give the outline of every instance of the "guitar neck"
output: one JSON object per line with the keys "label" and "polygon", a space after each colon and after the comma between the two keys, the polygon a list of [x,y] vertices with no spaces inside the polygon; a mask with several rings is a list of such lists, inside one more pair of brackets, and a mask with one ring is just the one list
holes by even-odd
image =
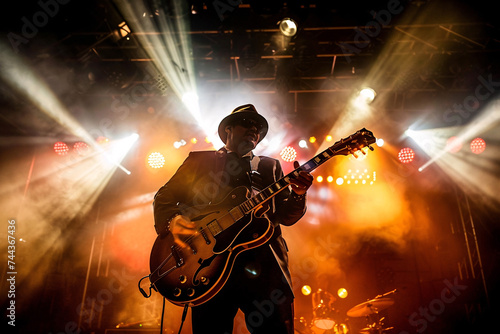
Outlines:
{"label": "guitar neck", "polygon": [[372,149],[369,145],[376,141],[371,132],[363,128],[354,134],[346,138],[340,140],[305,163],[286,175],[257,194],[239,205],[240,210],[245,214],[249,213],[254,209],[270,199],[286,188],[287,188],[290,183],[290,179],[298,177],[300,171],[311,172],[324,163],[336,155],[348,155],[360,150],[364,147],[368,147]]}
{"label": "guitar neck", "polygon": [[240,204],[240,209],[246,214],[273,197],[290,185],[290,179],[298,177],[300,171],[311,172],[328,160],[337,154],[330,148],[328,148],[305,163],[264,189],[260,192],[246,201]]}

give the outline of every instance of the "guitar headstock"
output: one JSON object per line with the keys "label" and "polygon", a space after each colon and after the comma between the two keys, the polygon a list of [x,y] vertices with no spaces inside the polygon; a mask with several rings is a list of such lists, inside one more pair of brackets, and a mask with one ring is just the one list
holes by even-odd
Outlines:
{"label": "guitar headstock", "polygon": [[356,158],[360,154],[365,155],[368,149],[372,151],[374,149],[370,145],[376,142],[376,138],[374,137],[373,133],[365,128],[364,128],[351,135],[338,141],[333,145],[329,149],[333,151],[335,154],[342,155],[348,155],[353,154]]}

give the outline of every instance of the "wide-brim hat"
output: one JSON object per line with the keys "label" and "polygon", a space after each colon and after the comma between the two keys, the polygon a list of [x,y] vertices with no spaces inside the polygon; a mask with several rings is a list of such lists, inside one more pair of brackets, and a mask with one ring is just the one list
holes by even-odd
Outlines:
{"label": "wide-brim hat", "polygon": [[266,119],[261,115],[257,111],[255,107],[251,104],[246,104],[236,108],[227,116],[220,122],[218,129],[218,133],[221,140],[226,144],[227,135],[225,131],[226,126],[236,123],[243,119],[250,119],[254,120],[262,126],[262,128],[259,133],[260,135],[259,142],[264,138],[268,131],[268,123]]}

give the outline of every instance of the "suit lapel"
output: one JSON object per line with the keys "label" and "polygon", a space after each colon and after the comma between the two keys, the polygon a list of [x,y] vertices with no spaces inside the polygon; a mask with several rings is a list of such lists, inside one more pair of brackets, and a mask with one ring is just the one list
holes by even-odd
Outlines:
{"label": "suit lapel", "polygon": [[215,198],[217,198],[218,195],[220,191],[220,185],[224,171],[225,166],[227,158],[227,152],[225,148],[222,148],[215,152],[215,156],[214,177],[214,181],[216,185],[215,189],[217,189],[212,195],[211,201],[213,202]]}

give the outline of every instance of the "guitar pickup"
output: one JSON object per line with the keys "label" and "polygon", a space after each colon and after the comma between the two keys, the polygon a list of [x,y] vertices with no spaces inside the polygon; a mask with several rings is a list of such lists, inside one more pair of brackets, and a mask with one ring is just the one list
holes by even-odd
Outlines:
{"label": "guitar pickup", "polygon": [[208,236],[203,228],[200,228],[199,231],[202,236],[204,239],[206,244],[209,245],[211,242],[209,238],[208,237]]}
{"label": "guitar pickup", "polygon": [[183,258],[182,258],[180,253],[178,249],[174,244],[172,247],[171,245],[171,251],[172,255],[175,260],[176,264],[177,267],[181,267],[184,263]]}

